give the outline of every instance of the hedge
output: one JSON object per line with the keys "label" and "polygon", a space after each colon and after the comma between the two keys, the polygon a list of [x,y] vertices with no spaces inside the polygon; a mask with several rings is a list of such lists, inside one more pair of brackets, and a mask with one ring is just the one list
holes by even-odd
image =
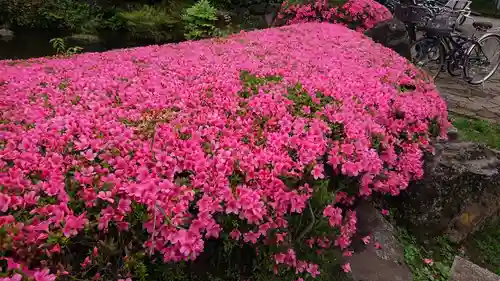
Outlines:
{"label": "hedge", "polygon": [[432,151],[432,140],[443,136],[448,125],[446,106],[432,82],[407,61],[392,51],[343,26],[324,23],[307,23],[237,34],[226,38],[77,55],[65,58],[49,58],[0,62],[0,251],[6,263],[3,280],[107,280],[179,280],[158,271],[162,264],[184,266],[197,261],[209,250],[225,259],[209,257],[203,261],[236,270],[234,280],[264,280],[258,276],[274,272],[277,280],[318,277],[327,274],[333,256],[350,255],[357,218],[353,206],[356,199],[378,192],[396,195],[423,174],[422,154]]}

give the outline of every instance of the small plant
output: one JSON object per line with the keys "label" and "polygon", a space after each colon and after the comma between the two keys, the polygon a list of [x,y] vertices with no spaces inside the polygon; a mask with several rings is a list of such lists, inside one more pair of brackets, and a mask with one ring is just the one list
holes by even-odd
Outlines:
{"label": "small plant", "polygon": [[70,56],[79,53],[83,50],[83,48],[79,46],[67,47],[64,39],[62,38],[54,38],[49,41],[50,45],[51,44],[57,55]]}
{"label": "small plant", "polygon": [[208,0],[201,0],[192,6],[193,7],[188,8],[182,16],[182,18],[185,24],[185,37],[190,40],[194,40],[212,37],[217,34],[218,30],[215,26],[215,22],[217,21],[216,8],[213,7]]}

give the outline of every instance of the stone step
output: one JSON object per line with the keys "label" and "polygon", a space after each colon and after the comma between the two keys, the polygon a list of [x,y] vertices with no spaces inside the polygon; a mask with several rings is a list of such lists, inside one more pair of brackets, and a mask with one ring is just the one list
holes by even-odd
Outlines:
{"label": "stone step", "polygon": [[500,281],[500,276],[497,275],[463,258],[456,256],[452,268],[451,277],[449,281]]}
{"label": "stone step", "polygon": [[[352,273],[352,280],[357,281],[412,281],[411,272],[404,262],[404,250],[397,238],[397,231],[380,213],[377,209],[367,202],[362,202],[356,209],[358,216],[358,236],[365,236],[370,234],[371,238],[371,244],[364,246],[359,243],[361,237],[357,237],[353,242],[354,250],[354,255],[346,260],[351,263]],[[379,250],[374,247],[375,242],[379,242],[382,246]]]}

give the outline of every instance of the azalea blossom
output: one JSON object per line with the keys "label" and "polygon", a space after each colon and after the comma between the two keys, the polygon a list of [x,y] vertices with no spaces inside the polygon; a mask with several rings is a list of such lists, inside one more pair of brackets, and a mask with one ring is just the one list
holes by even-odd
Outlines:
{"label": "azalea blossom", "polygon": [[425,258],[423,260],[425,264],[432,265],[433,265],[434,262],[433,259]]}
{"label": "azalea blossom", "polygon": [[[67,244],[50,241],[56,233],[69,242],[90,231],[103,237],[136,229],[144,232],[141,251],[160,255],[166,263],[194,260],[200,256],[208,239],[232,239],[232,243],[255,245],[257,254],[264,243],[280,243],[279,252],[273,253],[271,262],[304,275],[319,275],[322,269],[311,261],[298,259],[291,240],[292,217],[310,213],[318,189],[334,177],[361,179],[359,193],[343,190],[340,183],[327,196],[319,210],[313,210],[328,228],[329,236],[304,235],[302,241],[319,254],[334,246],[347,254],[356,233],[357,214],[351,210],[356,198],[375,192],[395,195],[407,188],[410,181],[423,178],[423,154],[432,150],[432,140],[439,135],[444,136],[448,123],[445,103],[427,77],[398,54],[341,25],[315,22],[236,34],[225,38],[78,55],[64,58],[44,58],[21,61],[0,61],[0,225],[15,242],[7,253],[29,253],[38,264],[52,263],[45,255],[61,255],[61,261],[68,251]],[[85,267],[97,262],[101,248],[99,242],[89,247],[89,257],[78,261]],[[37,281],[53,281],[56,273],[40,267],[29,274]],[[366,5],[349,2],[350,11],[361,13]],[[16,269],[27,262],[11,259],[6,257]],[[413,84],[413,90],[402,92],[402,84]],[[321,2],[302,13],[324,8]],[[91,275],[105,277],[104,272]],[[343,271],[351,271],[347,263]],[[222,223],[228,218],[233,224]]]}
{"label": "azalea blossom", "polygon": [[351,268],[350,263],[346,263],[341,266],[344,272],[347,273],[351,272]]}
{"label": "azalea blossom", "polygon": [[371,237],[369,236],[364,236],[366,237],[362,237],[361,240],[362,240],[364,244],[369,244],[370,242]]}

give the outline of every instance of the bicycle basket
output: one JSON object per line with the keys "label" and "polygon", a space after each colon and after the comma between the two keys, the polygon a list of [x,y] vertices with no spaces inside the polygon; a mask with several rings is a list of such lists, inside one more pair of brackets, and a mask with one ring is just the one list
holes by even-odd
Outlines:
{"label": "bicycle basket", "polygon": [[414,5],[409,5],[401,4],[396,6],[395,17],[405,23],[420,24],[425,24],[431,15],[430,14],[429,10],[423,7]]}
{"label": "bicycle basket", "polygon": [[433,18],[426,23],[425,26],[427,28],[439,30],[447,30],[451,31],[452,30],[456,20],[456,16],[452,13],[442,13]]}

